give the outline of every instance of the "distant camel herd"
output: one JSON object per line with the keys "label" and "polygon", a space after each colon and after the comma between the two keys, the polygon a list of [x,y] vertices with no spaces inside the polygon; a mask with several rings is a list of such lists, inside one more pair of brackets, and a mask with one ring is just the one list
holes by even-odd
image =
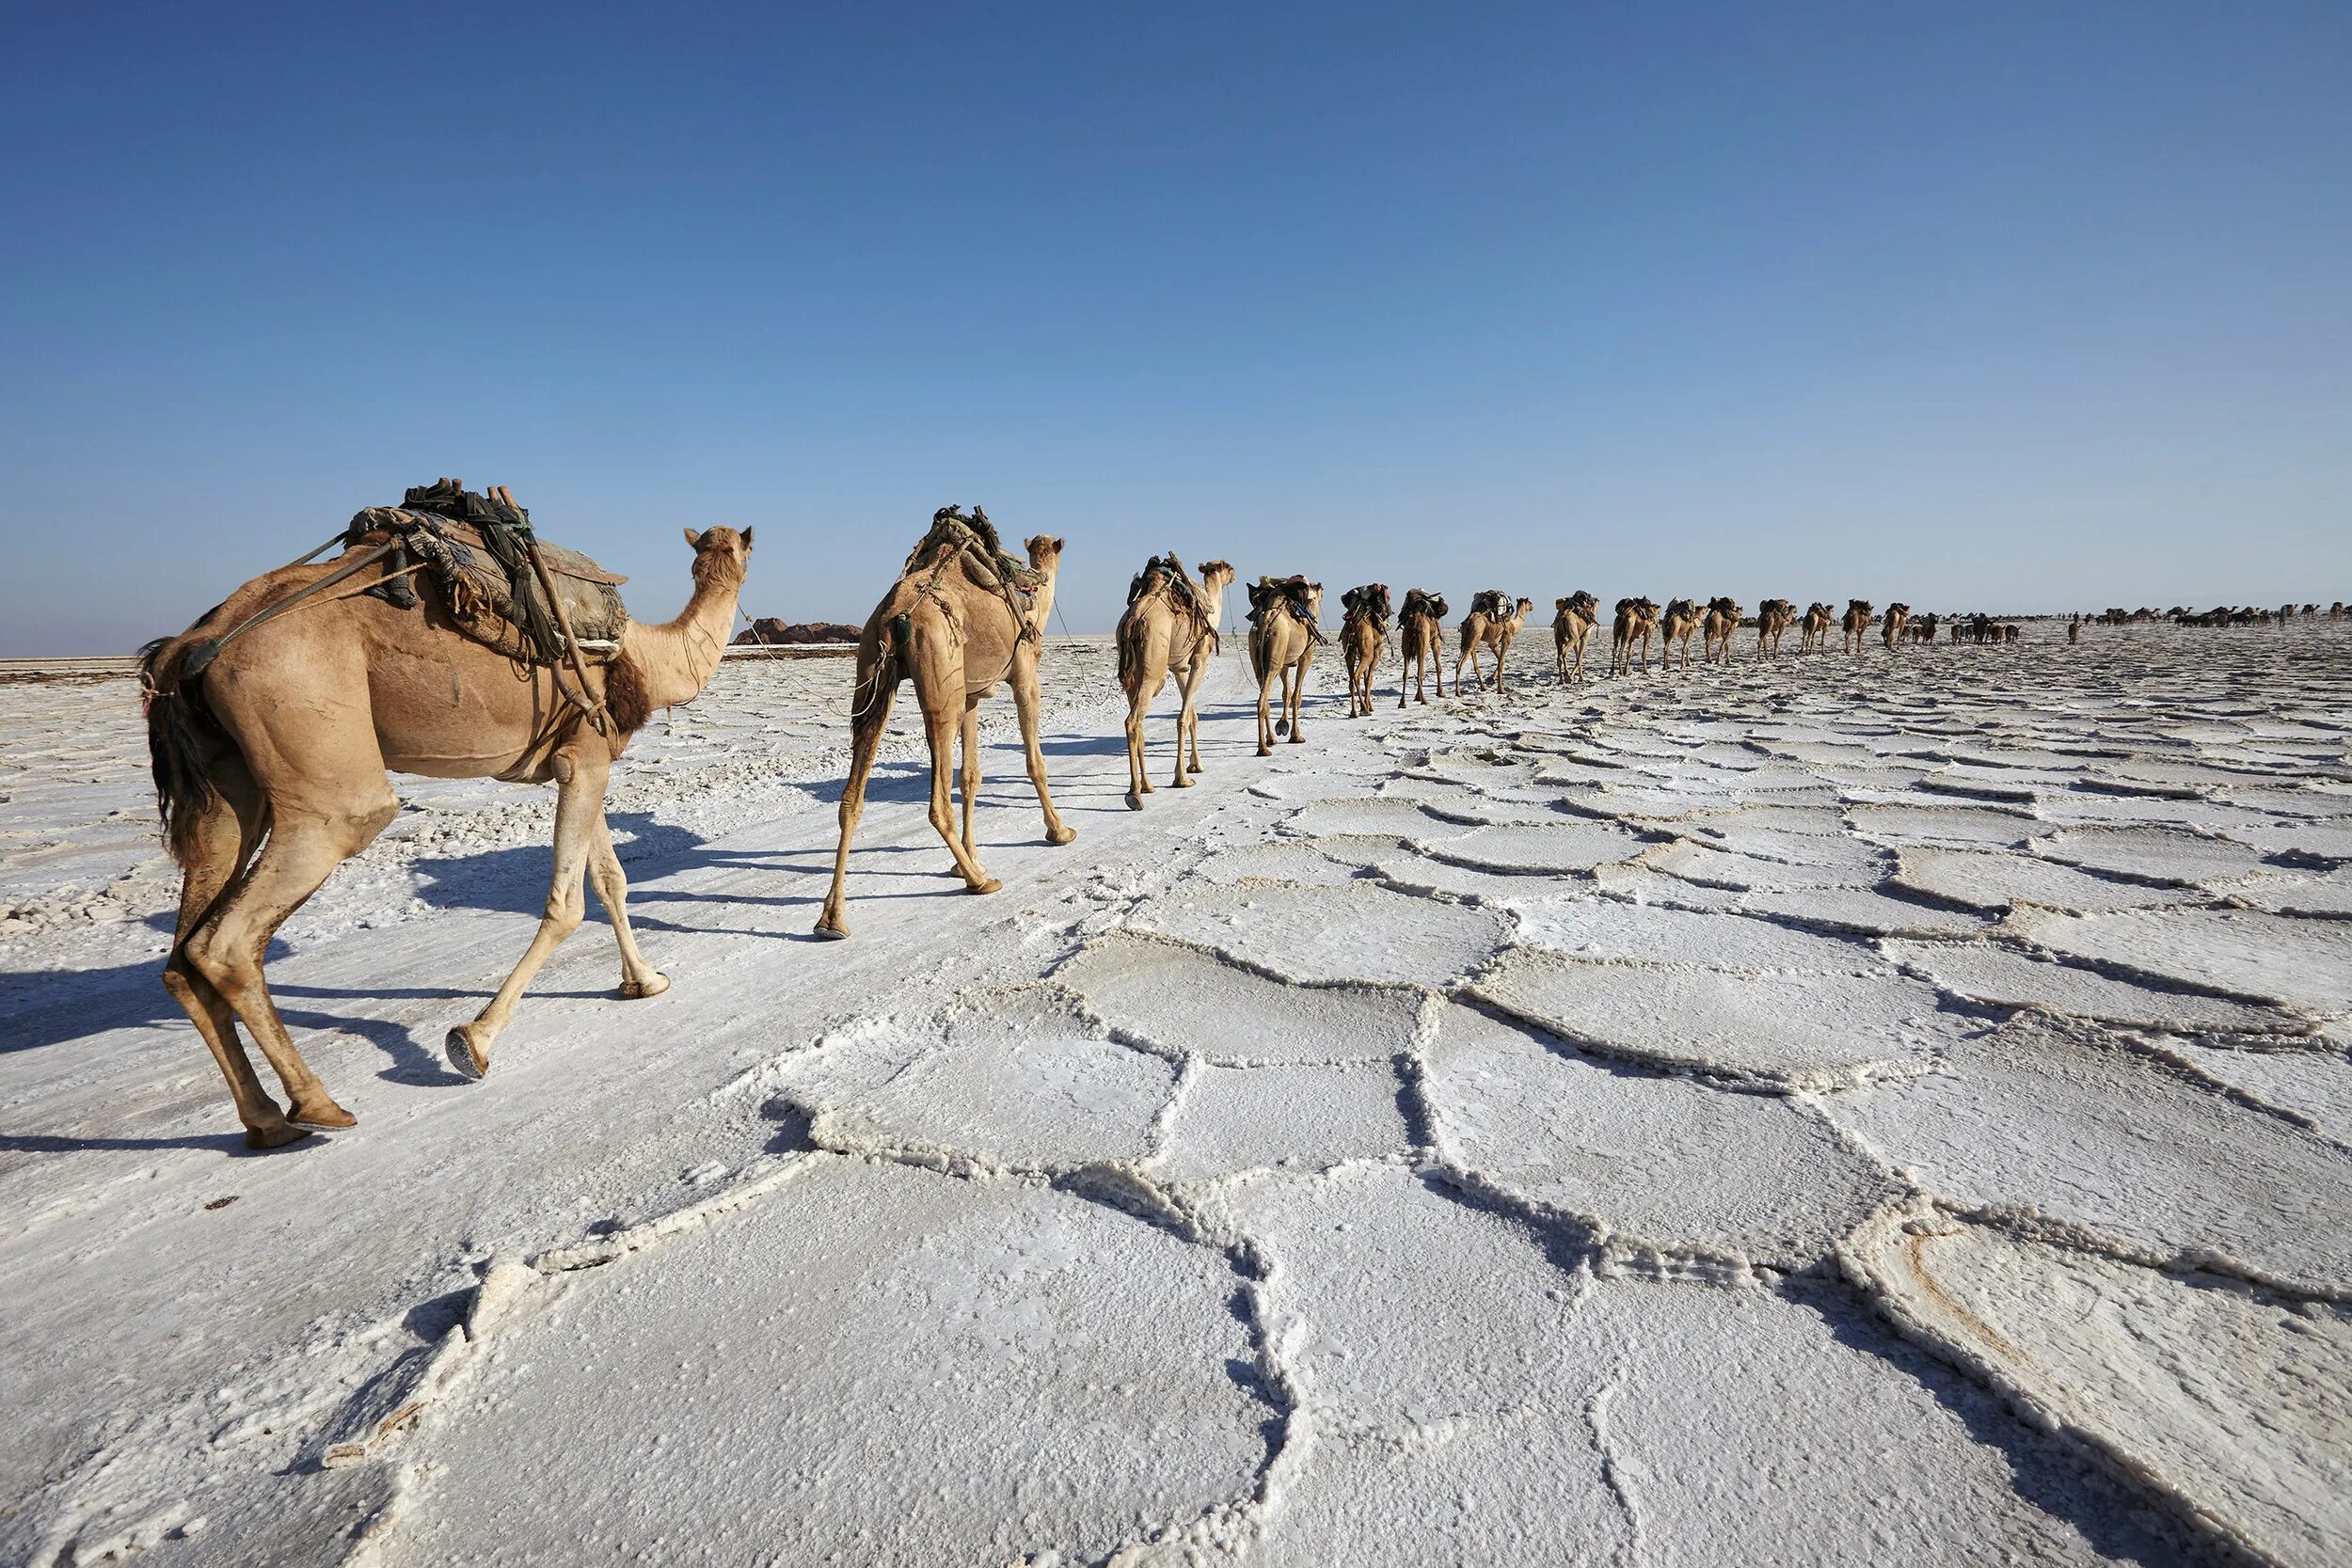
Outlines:
{"label": "distant camel herd", "polygon": [[[447,480],[410,492],[401,508],[370,508],[310,558],[246,582],[182,634],[149,644],[140,665],[153,777],[168,848],[184,874],[179,916],[162,977],[221,1068],[250,1148],[269,1148],[356,1122],[302,1059],[271,997],[262,964],[274,933],[340,863],[365,848],[400,810],[387,771],[556,784],[553,870],[544,914],[525,953],[474,1021],[448,1031],[444,1049],[458,1074],[479,1079],[531,979],[584,918],[583,874],[610,915],[621,959],[620,998],[655,997],[670,984],[639,952],[603,808],[612,766],[654,713],[699,695],[717,671],[749,564],[753,530],[686,530],[693,591],[678,618],[575,637],[564,605],[620,581],[585,558],[538,545],[512,495]],[[1039,736],[1039,660],[1064,542],[1038,534],[1012,557],[980,509],[942,508],[859,634],[850,705],[850,749],[832,879],[816,930],[844,938],[848,859],[897,689],[912,683],[930,756],[929,816],[969,892],[999,888],[979,863],[973,816],[980,782],[977,705],[1000,684],[1009,685],[1047,843],[1073,840],[1051,798]],[[1181,696],[1173,787],[1189,787],[1200,770],[1197,695],[1216,654],[1231,564],[1210,561],[1194,579],[1172,555],[1153,558],[1133,580],[1115,640],[1130,765],[1129,805],[1144,804],[1144,713],[1172,677]],[[1347,590],[1340,641],[1351,718],[1370,716],[1393,613],[1399,624],[1399,707],[1443,689],[1444,597],[1415,587],[1395,607],[1384,583]],[[1302,739],[1299,712],[1320,629],[1321,585],[1297,576],[1250,584],[1248,649],[1258,684],[1258,755]],[[1626,597],[1615,604],[1610,673],[1647,672],[1654,638],[1669,669],[1698,636],[1703,663],[1727,663],[1748,615],[1736,601]],[[1934,640],[1940,617],[1851,599],[1843,612],[1771,598],[1757,610],[1756,659],[1774,657],[1790,625],[1802,627],[1801,653],[1824,653],[1833,621],[1852,654],[1875,626],[1889,650]],[[1476,595],[1458,628],[1455,684],[1502,690],[1510,650],[1534,603],[1492,590]],[[1556,600],[1553,634],[1559,681],[1581,681],[1600,603],[1581,591]],[[1952,641],[2016,641],[2017,626],[1980,615],[1943,617]],[[281,1107],[256,1076],[239,1029],[268,1057],[289,1102]],[[2171,612],[2200,625],[2285,617],[2269,611]],[[2109,610],[2106,623],[2155,620],[2156,611]]]}

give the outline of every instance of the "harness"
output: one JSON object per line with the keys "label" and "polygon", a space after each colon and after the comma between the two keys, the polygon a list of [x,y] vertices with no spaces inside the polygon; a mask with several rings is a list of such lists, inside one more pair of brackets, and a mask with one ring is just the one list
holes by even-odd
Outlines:
{"label": "harness", "polygon": [[929,575],[916,588],[944,606],[946,602],[941,584],[949,568],[961,562],[976,584],[995,591],[1014,619],[1018,641],[1041,642],[1041,630],[1030,620],[1036,594],[1046,581],[1043,574],[1016,560],[1004,549],[994,528],[977,504],[968,516],[953,505],[936,511],[931,529],[911,552],[902,570],[902,578],[912,578],[928,563]]}

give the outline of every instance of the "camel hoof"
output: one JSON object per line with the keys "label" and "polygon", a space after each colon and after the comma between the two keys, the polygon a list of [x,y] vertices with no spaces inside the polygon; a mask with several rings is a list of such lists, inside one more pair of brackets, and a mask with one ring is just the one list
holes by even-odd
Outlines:
{"label": "camel hoof", "polygon": [[846,940],[850,934],[847,927],[834,921],[821,919],[815,928],[815,934],[820,938],[833,941]]}
{"label": "camel hoof", "polygon": [[1291,731],[1287,721],[1276,721],[1272,731],[1277,738],[1282,738],[1288,736]]}
{"label": "camel hoof", "polygon": [[357,1125],[358,1117],[329,1099],[323,1098],[314,1107],[297,1105],[289,1111],[288,1120],[295,1125],[318,1130],[334,1131],[348,1129]]}
{"label": "camel hoof", "polygon": [[1181,772],[1171,780],[1171,787],[1180,788],[1188,788],[1195,787],[1194,780],[1189,776]]}
{"label": "camel hoof", "polygon": [[619,997],[628,1000],[644,999],[660,995],[670,989],[671,982],[665,974],[655,973],[643,982],[625,980],[619,988]]}
{"label": "camel hoof", "polygon": [[1289,742],[1295,744],[1303,743],[1303,734],[1295,730],[1289,736]]}
{"label": "camel hoof", "polygon": [[244,1138],[245,1147],[249,1149],[263,1149],[283,1147],[313,1135],[312,1130],[288,1123],[281,1123],[271,1128],[246,1128]]}
{"label": "camel hoof", "polygon": [[990,895],[998,892],[1002,887],[1001,879],[990,878],[981,882],[967,884],[967,891],[976,895]]}
{"label": "camel hoof", "polygon": [[1143,803],[1140,792],[1130,790],[1125,797],[1126,802],[1131,810],[1139,811],[1143,810]]}
{"label": "camel hoof", "polygon": [[479,1081],[486,1075],[489,1064],[487,1055],[472,1040],[473,1024],[450,1029],[445,1037],[445,1052],[453,1069],[462,1077],[471,1081]]}
{"label": "camel hoof", "polygon": [[1066,845],[1073,841],[1076,835],[1075,831],[1064,825],[1048,831],[1046,837],[1048,843],[1057,846]]}

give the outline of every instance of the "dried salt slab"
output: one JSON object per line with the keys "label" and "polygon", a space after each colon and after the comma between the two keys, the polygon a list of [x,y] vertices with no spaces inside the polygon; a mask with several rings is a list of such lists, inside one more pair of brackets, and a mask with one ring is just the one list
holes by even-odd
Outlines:
{"label": "dried salt slab", "polygon": [[1541,826],[1488,826],[1431,845],[1428,852],[1435,857],[1509,873],[1557,876],[1589,872],[1597,864],[1629,862],[1642,852],[1645,845],[1635,833],[1592,821],[1556,821]]}
{"label": "dried salt slab", "polygon": [[2053,862],[2020,854],[1994,854],[1928,847],[1900,848],[1893,886],[1975,909],[1998,911],[2019,901],[2060,909],[2091,911],[2141,908],[2176,902],[2182,896],[2178,890],[2112,880]]}
{"label": "dried salt slab", "polygon": [[1399,1103],[1399,1082],[1389,1064],[1339,1067],[1198,1067],[1189,1071],[1168,1121],[1166,1141],[1148,1167],[1156,1175],[1178,1180],[1214,1180],[1263,1167],[1312,1171],[1346,1161],[1406,1155],[1413,1148]]}
{"label": "dried salt slab", "polygon": [[1842,837],[1850,831],[1844,809],[1836,804],[1778,800],[1729,807],[1707,816],[1689,819],[1688,826],[1713,835],[1736,826],[1769,830],[1776,832],[1826,837]]}
{"label": "dried salt slab", "polygon": [[1575,1308],[1574,1276],[1563,1273],[1529,1227],[1455,1200],[1418,1172],[1388,1165],[1348,1167],[1315,1178],[1258,1177],[1222,1186],[1203,1206],[1255,1241],[1275,1265],[1262,1291],[1274,1318],[1272,1339],[1294,1347],[1287,1358],[1311,1401],[1317,1421],[1399,1431],[1473,1414],[1499,1414],[1526,1407],[1556,1376]]}
{"label": "dried salt slab", "polygon": [[2169,1042],[2166,1048],[2220,1081],[2260,1101],[2305,1119],[2314,1128],[2341,1141],[2352,1141],[2352,1058],[2343,1046],[2323,1040],[2302,1049],[2229,1048],[2188,1041]]}
{"label": "dried salt slab", "polygon": [[2262,864],[2259,851],[2228,840],[2164,827],[2069,828],[2040,841],[2039,849],[2044,858],[2090,869],[2132,877],[2190,884],[2249,874]]}
{"label": "dried salt slab", "polygon": [[1167,1060],[1103,1039],[1094,1026],[1044,989],[1030,987],[987,994],[950,1014],[944,1047],[918,1057],[884,1083],[832,1100],[801,1103],[813,1114],[811,1137],[822,1147],[850,1152],[910,1152],[1022,1168],[1068,1168],[1087,1164],[1137,1160],[1150,1151],[1152,1125],[1175,1086],[1175,1069]]}
{"label": "dried salt slab", "polygon": [[2352,1011],[2352,924],[2230,909],[2174,909],[2077,915],[2028,909],[2013,911],[2007,924],[2015,934],[2058,952],[2174,981],[2320,1014]]}
{"label": "dried salt slab", "polygon": [[1623,899],[1552,898],[1522,908],[1519,941],[1581,958],[1693,964],[1718,969],[1746,971],[1769,969],[1815,972],[1883,973],[1875,953],[1862,944],[1788,928],[1768,920],[1640,905]]}
{"label": "dried salt slab", "polygon": [[1243,884],[1225,889],[1182,890],[1154,898],[1133,916],[1132,927],[1208,946],[1296,980],[1442,985],[1476,968],[1508,939],[1512,918],[1504,911],[1393,892],[1383,886],[1356,883],[1343,888],[1297,887],[1285,884]]}
{"label": "dried salt slab", "polygon": [[1342,801],[1319,801],[1292,816],[1282,826],[1287,832],[1311,837],[1334,835],[1374,834],[1420,840],[1457,837],[1470,831],[1475,824],[1448,820],[1433,814],[1417,801],[1384,798]]}
{"label": "dried salt slab", "polygon": [[2019,848],[2044,826],[2031,814],[1985,806],[1898,803],[1863,801],[1849,807],[1846,814],[1855,831],[1873,839],[1899,845],[1915,844]]}
{"label": "dried salt slab", "polygon": [[[1250,1493],[1267,1458],[1269,1404],[1246,1372],[1258,1352],[1231,1302],[1239,1283],[1225,1257],[1097,1203],[1033,1182],[963,1180],[898,1164],[824,1158],[778,1197],[580,1276],[550,1308],[501,1332],[504,1354],[483,1361],[466,1400],[439,1413],[425,1438],[432,1462],[403,1510],[400,1534],[421,1560],[500,1565],[599,1559],[741,1561],[750,1541],[915,1568],[1029,1560],[1097,1561],[1158,1526],[1201,1516]],[[559,1433],[566,1463],[536,1465],[520,1481],[515,1456],[540,1451]]]}
{"label": "dried salt slab", "polygon": [[1732,911],[1740,907],[1747,895],[1736,889],[1718,888],[1665,875],[1637,863],[1629,865],[1605,865],[1595,869],[1594,883],[1602,893],[1638,904],[1698,911]]}
{"label": "dried salt slab", "polygon": [[2352,872],[2337,871],[2320,875],[2285,875],[2252,878],[2232,885],[2227,892],[2233,899],[2270,912],[2331,917],[2352,916]]}
{"label": "dried salt slab", "polygon": [[1412,1046],[1422,1000],[1407,989],[1372,986],[1304,986],[1269,978],[1191,946],[1115,933],[1090,942],[1054,974],[1055,982],[1077,994],[1085,1007],[1122,1037],[1144,1041],[1161,1050],[1192,1053],[1217,1066],[1388,1061]]}
{"label": "dried salt slab", "polygon": [[2096,1028],[2026,1014],[1989,1037],[1958,1042],[1946,1051],[1946,1071],[1825,1103],[1824,1111],[1929,1192],[1968,1204],[2018,1209],[2090,1227],[2161,1257],[2223,1259],[2225,1268],[2278,1281],[2334,1289],[2352,1276],[2352,1158],[2322,1137],[2234,1100],[2221,1085],[2157,1053],[2138,1050]]}
{"label": "dried salt slab", "polygon": [[2073,965],[2037,959],[2011,949],[1992,944],[1890,941],[1881,943],[1886,956],[1966,1001],[2000,1006],[2032,1006],[2115,1024],[2188,1033],[2304,1034],[2310,1025],[2297,1016],[2257,1006],[2135,984]]}
{"label": "dried salt slab", "polygon": [[1842,866],[1792,864],[1711,848],[1687,839],[1652,847],[1641,857],[1642,865],[1701,884],[1742,891],[1874,886],[1892,864],[1892,856],[1885,857],[1883,865],[1874,853],[1867,862]]}
{"label": "dried salt slab", "polygon": [[[1549,803],[1558,792],[1547,785],[1536,800],[1522,799],[1446,778],[1415,776],[1392,778],[1383,783],[1378,797],[1385,801],[1410,801],[1460,825],[1504,823],[1544,823],[1557,821],[1559,814]],[[1428,837],[1423,832],[1406,836]]]}
{"label": "dried salt slab", "polygon": [[1399,841],[1365,837],[1343,841],[1318,840],[1326,854],[1370,872],[1380,880],[1403,892],[1422,895],[1438,894],[1506,904],[1551,896],[1579,883],[1566,878],[1502,871],[1437,858]]}
{"label": "dried salt slab", "polygon": [[1971,935],[1989,929],[1993,923],[1987,917],[1889,895],[1873,889],[1828,888],[1757,892],[1740,895],[1734,907],[1740,912],[1826,929],[1881,936]]}
{"label": "dried salt slab", "polygon": [[2258,825],[2228,829],[2228,836],[2269,855],[2284,855],[2338,865],[2352,863],[2352,823],[2306,821]]}
{"label": "dried salt slab", "polygon": [[1353,870],[1320,852],[1315,841],[1279,839],[1218,850],[1204,859],[1194,873],[1209,882],[1223,884],[1250,879],[1289,881],[1311,885],[1338,886],[1353,879]]}
{"label": "dried salt slab", "polygon": [[2034,1422],[2075,1438],[2122,1478],[2149,1491],[2189,1527],[2266,1561],[2314,1565],[2352,1560],[2352,1418],[2341,1391],[2352,1383],[2352,1324],[2342,1308],[2295,1301],[2216,1276],[2174,1275],[2086,1251],[2024,1239],[1997,1226],[1891,1206],[1855,1234],[1843,1251],[1844,1267],[1904,1332],[1972,1371]]}
{"label": "dried salt slab", "polygon": [[1426,1088],[1441,1155],[1483,1182],[1542,1209],[1573,1215],[1597,1227],[1596,1238],[1662,1252],[1698,1250],[1784,1269],[1802,1268],[1829,1255],[1837,1241],[1892,1190],[1882,1173],[1818,1117],[1788,1097],[1725,1093],[1680,1077],[1629,1069],[1556,1049],[1525,1028],[1448,1003],[1427,1053]]}
{"label": "dried salt slab", "polygon": [[1876,975],[1813,974],[1737,974],[1694,968],[1590,962],[1524,947],[1509,951],[1473,984],[1473,994],[1577,1044],[1646,1065],[1789,1087],[1828,1089],[1923,1069],[1935,1046],[1966,1032],[1966,1022],[1943,1011],[1934,990],[1889,969]]}
{"label": "dried salt slab", "polygon": [[1684,825],[1708,847],[1790,865],[1830,870],[1863,883],[1875,882],[1893,863],[1885,849],[1854,837],[1831,837],[1788,832],[1734,819],[1727,824],[1719,819],[1699,819]]}

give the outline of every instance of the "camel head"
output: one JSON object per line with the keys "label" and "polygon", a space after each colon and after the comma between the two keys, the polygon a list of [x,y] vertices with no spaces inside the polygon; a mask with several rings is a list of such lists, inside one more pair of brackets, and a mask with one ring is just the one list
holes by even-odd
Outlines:
{"label": "camel head", "polygon": [[1220,588],[1232,582],[1236,575],[1234,568],[1226,561],[1216,560],[1201,563],[1200,570],[1203,586]]}
{"label": "camel head", "polygon": [[1565,613],[1570,608],[1570,597],[1561,596],[1555,599],[1555,610],[1559,613]]}
{"label": "camel head", "polygon": [[1319,582],[1311,582],[1306,585],[1306,593],[1310,612],[1310,618],[1319,620],[1323,591],[1323,585]]}
{"label": "camel head", "polygon": [[712,581],[723,586],[738,586],[743,581],[753,543],[753,529],[749,526],[739,531],[722,526],[699,531],[690,529],[682,530],[686,543],[696,553],[691,574],[697,585]]}
{"label": "camel head", "polygon": [[1056,570],[1065,543],[1061,538],[1041,534],[1025,541],[1030,567],[1039,571],[1051,573]]}
{"label": "camel head", "polygon": [[1522,619],[1534,610],[1534,601],[1525,597],[1519,597],[1515,601],[1516,609],[1516,618]]}

